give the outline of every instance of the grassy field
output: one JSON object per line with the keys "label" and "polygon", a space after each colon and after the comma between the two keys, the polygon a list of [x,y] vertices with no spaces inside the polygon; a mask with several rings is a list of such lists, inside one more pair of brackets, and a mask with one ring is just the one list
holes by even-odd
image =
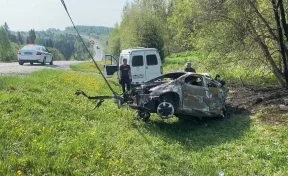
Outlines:
{"label": "grassy field", "polygon": [[[163,121],[154,116],[150,124],[145,124],[139,121],[133,120],[135,113],[125,108],[119,109],[110,101],[104,102],[101,108],[93,110],[94,103],[83,97],[74,96],[76,90],[81,89],[90,95],[111,95],[103,81],[99,76],[82,73],[51,70],[43,70],[24,77],[11,76],[7,77],[0,77],[0,135],[0,150],[1,154],[0,165],[0,175],[149,175],[199,175],[203,176],[218,175],[220,171],[224,171],[226,175],[275,175],[280,176],[288,175],[288,128],[283,124],[267,123],[263,120],[265,116],[265,110],[254,116],[243,115],[231,117],[225,120],[213,120],[197,124],[179,121],[175,118]],[[121,88],[112,82],[112,86],[119,92]]]}
{"label": "grassy field", "polygon": [[[94,63],[92,61],[90,62],[86,62],[79,64],[72,65],[70,66],[72,70],[82,72],[95,73],[99,73],[99,72],[96,67]],[[104,72],[104,61],[99,61],[97,62],[96,62],[102,72]]]}

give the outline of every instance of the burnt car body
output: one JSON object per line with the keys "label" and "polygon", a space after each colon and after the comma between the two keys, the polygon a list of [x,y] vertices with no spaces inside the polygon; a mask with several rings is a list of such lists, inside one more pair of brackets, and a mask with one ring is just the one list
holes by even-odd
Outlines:
{"label": "burnt car body", "polygon": [[209,75],[189,72],[172,72],[153,79],[139,86],[133,88],[129,94],[129,99],[127,104],[133,109],[138,110],[138,116],[143,119],[146,120],[150,118],[150,113],[157,113],[160,117],[164,119],[172,117],[174,115],[180,118],[194,118],[224,116],[226,115],[226,101],[228,94],[228,90],[226,87],[224,82],[213,79]]}
{"label": "burnt car body", "polygon": [[213,80],[209,74],[202,74],[190,72],[171,72],[155,78],[141,85],[136,85],[129,91],[124,94],[123,97],[119,96],[99,96],[91,97],[87,95],[82,91],[79,90],[74,94],[79,95],[83,95],[90,99],[94,99],[98,102],[95,108],[99,107],[105,99],[114,99],[114,102],[117,103],[119,108],[125,104],[138,112],[137,118],[145,121],[149,120],[151,113],[156,113],[163,119],[171,118],[174,115],[179,118],[184,119],[191,119],[207,117],[224,117],[227,115],[226,106],[226,101],[228,94],[228,90],[223,80],[219,80],[219,74]]}

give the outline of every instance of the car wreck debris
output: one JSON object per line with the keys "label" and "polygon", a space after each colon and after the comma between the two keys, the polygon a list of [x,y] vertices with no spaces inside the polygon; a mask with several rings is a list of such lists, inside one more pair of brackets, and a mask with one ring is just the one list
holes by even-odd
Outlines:
{"label": "car wreck debris", "polygon": [[283,111],[288,111],[288,99],[284,99],[283,102],[284,100],[284,104],[281,104],[280,106],[280,110]]}
{"label": "car wreck debris", "polygon": [[187,119],[207,117],[224,117],[227,115],[226,110],[226,101],[228,93],[228,88],[226,88],[224,81],[215,80],[208,74],[203,74],[188,72],[171,72],[158,77],[131,89],[130,91],[125,93],[123,97],[107,96],[100,96],[90,97],[80,90],[76,92],[77,96],[81,94],[85,96],[89,99],[94,99],[98,100],[96,107],[100,106],[104,99],[114,99],[120,108],[123,104],[127,104],[132,109],[137,110],[138,119],[141,119],[145,121],[149,120],[151,113],[157,113],[161,119],[166,119],[170,118],[174,115],[179,118],[183,118]]}

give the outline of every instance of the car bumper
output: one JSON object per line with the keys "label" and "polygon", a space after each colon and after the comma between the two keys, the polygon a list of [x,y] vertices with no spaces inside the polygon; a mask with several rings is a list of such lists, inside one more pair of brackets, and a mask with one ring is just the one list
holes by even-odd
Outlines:
{"label": "car bumper", "polygon": [[24,59],[18,59],[18,62],[25,63],[42,63],[43,61],[43,59],[32,60]]}
{"label": "car bumper", "polygon": [[27,63],[33,62],[34,63],[39,63],[43,62],[44,56],[40,55],[42,56],[24,56],[20,55],[22,56],[18,56],[18,62]]}
{"label": "car bumper", "polygon": [[129,107],[132,109],[141,110],[145,110],[151,112],[156,112],[156,110],[157,98],[153,98],[149,97],[149,99],[150,100],[144,99],[148,97],[138,97],[136,98],[135,96],[133,103],[129,104]]}

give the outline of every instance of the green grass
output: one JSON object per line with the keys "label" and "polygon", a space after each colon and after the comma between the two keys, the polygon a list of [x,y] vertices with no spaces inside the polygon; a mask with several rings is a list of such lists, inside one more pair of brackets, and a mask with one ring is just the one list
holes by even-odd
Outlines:
{"label": "green grass", "polygon": [[[94,75],[52,70],[43,70],[24,77],[11,76],[7,77],[0,77],[0,136],[0,150],[1,154],[0,165],[0,175],[58,175],[162,175],[219,175],[219,171],[224,171],[226,175],[272,175],[283,176],[288,174],[288,131],[285,123],[275,124],[262,121],[265,110],[253,118],[245,115],[235,116],[225,120],[212,120],[205,123],[198,124],[179,121],[175,118],[163,121],[154,116],[150,124],[146,124],[133,120],[134,112],[124,108],[120,109],[111,101],[105,101],[100,109],[93,110],[94,103],[83,97],[74,96],[76,89],[82,89],[90,95],[111,95],[103,81],[98,75]],[[111,84],[119,92],[120,88],[115,84]]]}
{"label": "green grass", "polygon": [[[96,73],[100,73],[99,72],[96,67],[94,63],[93,62],[92,60],[91,62],[87,62],[73,65],[70,66],[72,70],[82,72]],[[95,63],[97,63],[99,67],[102,72],[104,71],[104,62],[102,61],[98,62]]]}

